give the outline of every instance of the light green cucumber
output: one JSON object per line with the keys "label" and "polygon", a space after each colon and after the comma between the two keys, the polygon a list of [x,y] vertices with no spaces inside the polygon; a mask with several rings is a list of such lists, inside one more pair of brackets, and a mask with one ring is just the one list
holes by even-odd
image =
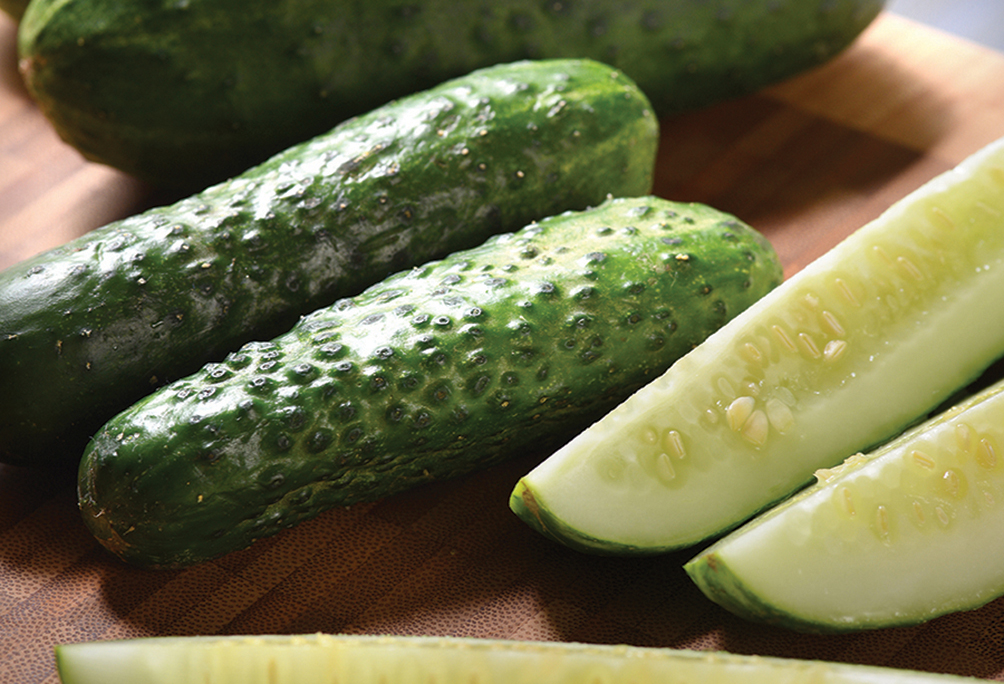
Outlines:
{"label": "light green cucumber", "polygon": [[836,468],[818,471],[816,484],[739,528],[684,565],[687,572],[709,598],[744,618],[811,632],[837,632],[919,624],[944,614],[978,608],[1004,592],[1004,384],[999,382],[867,455],[855,455]]}
{"label": "light green cucumber", "polygon": [[477,681],[486,684],[681,684],[688,681],[709,684],[954,684],[978,681],[967,677],[855,664],[633,646],[443,637],[308,634],[300,635],[164,637],[58,645],[56,649],[57,668],[63,684],[185,684],[208,681],[218,684],[317,684],[333,682],[360,684],[467,684]]}
{"label": "light green cucumber", "polygon": [[306,316],[287,333],[267,342],[251,342],[221,361],[166,386],[116,416],[95,434],[80,463],[80,507],[86,524],[104,546],[132,564],[161,567],[189,565],[235,550],[333,507],[383,498],[421,484],[469,473],[531,449],[544,453],[601,416],[781,281],[781,266],[770,244],[750,226],[709,207],[646,197],[609,200],[593,209],[554,216],[415,269],[403,271],[354,296]]}
{"label": "light green cucumber", "polygon": [[594,552],[651,554],[689,546],[731,529],[810,481],[813,472],[886,440],[920,420],[1004,353],[1004,312],[998,304],[1004,288],[1004,139],[995,141],[959,165],[914,191],[730,322],[662,375],[522,478],[510,498],[511,507],[534,528],[570,546]]}

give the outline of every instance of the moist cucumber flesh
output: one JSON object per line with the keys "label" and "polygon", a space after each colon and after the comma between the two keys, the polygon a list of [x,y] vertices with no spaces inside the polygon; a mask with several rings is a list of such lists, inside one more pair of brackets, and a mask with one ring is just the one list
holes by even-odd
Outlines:
{"label": "moist cucumber flesh", "polygon": [[332,507],[379,499],[426,482],[457,476],[566,438],[595,420],[781,281],[781,265],[769,243],[752,228],[710,207],[644,197],[610,199],[594,209],[560,214],[387,279],[360,294],[309,314],[287,333],[267,342],[251,342],[224,360],[156,391],[108,422],[92,439],[80,463],[79,496],[85,523],[105,547],[137,566],[186,566],[235,550]]}
{"label": "moist cucumber flesh", "polygon": [[187,684],[208,681],[218,684],[316,684],[338,682],[357,684],[466,684],[473,682],[521,684],[532,682],[539,684],[666,684],[690,682],[713,684],[947,684],[980,681],[969,677],[845,663],[622,645],[599,645],[574,642],[541,642],[457,637],[336,635],[322,634],[297,635],[158,637],[57,645],[56,660],[62,684]]}
{"label": "moist cucumber flesh", "polygon": [[1004,409],[1004,382],[999,382],[866,455],[854,455],[838,467],[817,472],[817,483],[727,535],[684,565],[688,573],[707,596],[743,618],[814,632],[848,631],[918,624],[948,613],[977,608],[1004,593]]}
{"label": "moist cucumber flesh", "polygon": [[620,69],[641,86],[661,115],[741,95],[822,63],[849,45],[882,10],[883,0],[673,0],[558,2],[535,0],[426,0],[416,3],[382,0],[189,0],[181,3],[145,0],[35,0],[19,31],[19,61],[28,88],[59,134],[87,156],[164,186],[215,181],[260,161],[270,154],[328,129],[336,123],[411,92],[492,64],[524,59],[593,58]]}
{"label": "moist cucumber flesh", "polygon": [[587,59],[499,64],[371,111],[232,179],[176,203],[105,225],[77,239],[0,272],[0,456],[0,460],[24,465],[76,464],[87,440],[107,420],[155,388],[190,373],[253,339],[267,339],[286,331],[302,315],[352,294],[402,269],[480,244],[491,234],[512,231],[542,217],[599,204],[609,195],[638,196],[651,191],[659,125],[645,96],[621,72]]}
{"label": "moist cucumber flesh", "polygon": [[541,533],[581,550],[606,553],[658,553],[695,544],[727,531],[810,481],[813,472],[886,440],[922,418],[1004,353],[1004,314],[997,305],[1004,283],[1004,139],[998,140],[904,198],[738,316],[666,372],[523,477],[509,498],[512,509]]}

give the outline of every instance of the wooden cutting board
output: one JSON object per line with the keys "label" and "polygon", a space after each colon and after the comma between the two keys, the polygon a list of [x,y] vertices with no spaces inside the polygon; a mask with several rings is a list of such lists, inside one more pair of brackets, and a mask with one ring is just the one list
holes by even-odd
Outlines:
{"label": "wooden cutting board", "polygon": [[[838,636],[808,636],[743,623],[710,603],[692,586],[680,568],[688,553],[641,560],[586,557],[553,545],[527,529],[507,509],[507,497],[516,480],[545,454],[527,454],[488,472],[370,504],[332,512],[242,552],[184,571],[142,571],[111,558],[89,537],[77,515],[71,474],[60,478],[0,465],[0,683],[57,682],[51,648],[59,642],[152,635],[327,632],[422,634],[598,642],[706,649],[906,667],[1004,680],[1004,600],[917,627]],[[670,199],[704,201],[741,217],[771,238],[790,275],[913,189],[1004,133],[1004,56],[891,15],[882,16],[851,49],[826,66],[754,96],[664,121],[656,193]],[[13,22],[0,18],[0,268],[166,198],[112,170],[86,163],[57,139],[27,97],[16,73]]]}

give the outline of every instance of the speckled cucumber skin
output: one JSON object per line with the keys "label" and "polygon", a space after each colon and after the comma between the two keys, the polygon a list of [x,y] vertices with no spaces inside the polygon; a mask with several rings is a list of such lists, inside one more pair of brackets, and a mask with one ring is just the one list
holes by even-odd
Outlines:
{"label": "speckled cucumber skin", "polygon": [[260,161],[265,156],[397,97],[490,64],[526,59],[587,57],[618,67],[641,86],[661,116],[741,95],[823,63],[848,46],[882,9],[884,0],[428,0],[406,3],[389,0],[182,0],[35,0],[24,18],[19,35],[20,62],[27,87],[62,137],[89,157],[162,185],[216,180]]}
{"label": "speckled cucumber skin", "polygon": [[232,551],[335,506],[375,500],[415,486],[485,468],[527,448],[542,449],[595,420],[781,281],[781,265],[766,239],[733,217],[701,205],[685,205],[649,197],[609,200],[593,210],[565,213],[487,241],[484,245],[393,276],[362,293],[305,317],[291,331],[269,342],[252,342],[232,355],[162,389],[115,417],[97,433],[80,464],[79,501],[87,525],[109,550],[134,564],[163,567],[189,565]]}
{"label": "speckled cucumber skin", "polygon": [[489,235],[515,230],[535,219],[600,203],[609,194],[635,196],[650,192],[659,126],[644,95],[619,72],[593,61],[522,62],[488,68],[371,112],[277,156],[238,177],[176,203],[102,227],[66,245],[0,272],[0,460],[19,464],[76,463],[88,438],[108,419],[156,387],[190,373],[252,339],[267,339],[288,330],[299,316],[358,292],[396,271],[482,243]]}

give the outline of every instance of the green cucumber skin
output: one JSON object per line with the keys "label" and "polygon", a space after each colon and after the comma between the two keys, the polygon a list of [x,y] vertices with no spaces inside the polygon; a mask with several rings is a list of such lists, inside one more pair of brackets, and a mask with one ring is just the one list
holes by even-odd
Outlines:
{"label": "green cucumber skin", "polygon": [[8,463],[39,465],[78,459],[87,439],[107,420],[156,387],[190,373],[252,339],[267,339],[288,330],[299,316],[355,293],[395,272],[480,243],[491,234],[513,231],[538,218],[598,204],[609,194],[638,197],[651,191],[659,125],[645,97],[630,80],[607,66],[581,59],[517,63],[487,68],[339,125],[332,132],[287,150],[242,175],[178,202],[103,227],[65,245],[0,272],[0,457]]}
{"label": "green cucumber skin", "polygon": [[215,182],[348,118],[411,92],[491,64],[527,59],[586,57],[616,66],[639,84],[662,116],[750,92],[825,62],[850,44],[884,8],[883,0],[601,0],[435,0],[406,4],[391,1],[261,0],[38,0],[26,14],[19,34],[20,62],[27,86],[60,135],[86,156],[160,185]]}
{"label": "green cucumber skin", "polygon": [[856,631],[851,626],[823,628],[816,624],[796,618],[777,608],[764,602],[747,590],[743,583],[726,565],[718,563],[713,551],[709,551],[701,556],[699,562],[696,557],[684,565],[685,572],[707,599],[744,620],[755,623],[775,626],[803,633],[833,634]]}
{"label": "green cucumber skin", "polygon": [[269,342],[253,342],[229,357],[152,394],[105,424],[88,447],[79,469],[80,506],[87,525],[107,548],[132,564],[160,567],[187,566],[235,550],[334,506],[377,500],[411,487],[485,468],[521,450],[555,444],[603,414],[781,281],[780,263],[766,239],[733,217],[706,207],[646,198],[608,200],[595,209],[558,215],[417,269],[397,274],[361,293],[302,319],[291,331]]}
{"label": "green cucumber skin", "polygon": [[667,552],[661,549],[657,550],[620,543],[613,544],[608,540],[594,538],[569,525],[553,514],[545,507],[540,506],[534,497],[532,490],[522,481],[517,482],[509,498],[508,504],[512,512],[531,529],[551,541],[580,553],[601,556],[630,556],[641,557],[657,555]]}

